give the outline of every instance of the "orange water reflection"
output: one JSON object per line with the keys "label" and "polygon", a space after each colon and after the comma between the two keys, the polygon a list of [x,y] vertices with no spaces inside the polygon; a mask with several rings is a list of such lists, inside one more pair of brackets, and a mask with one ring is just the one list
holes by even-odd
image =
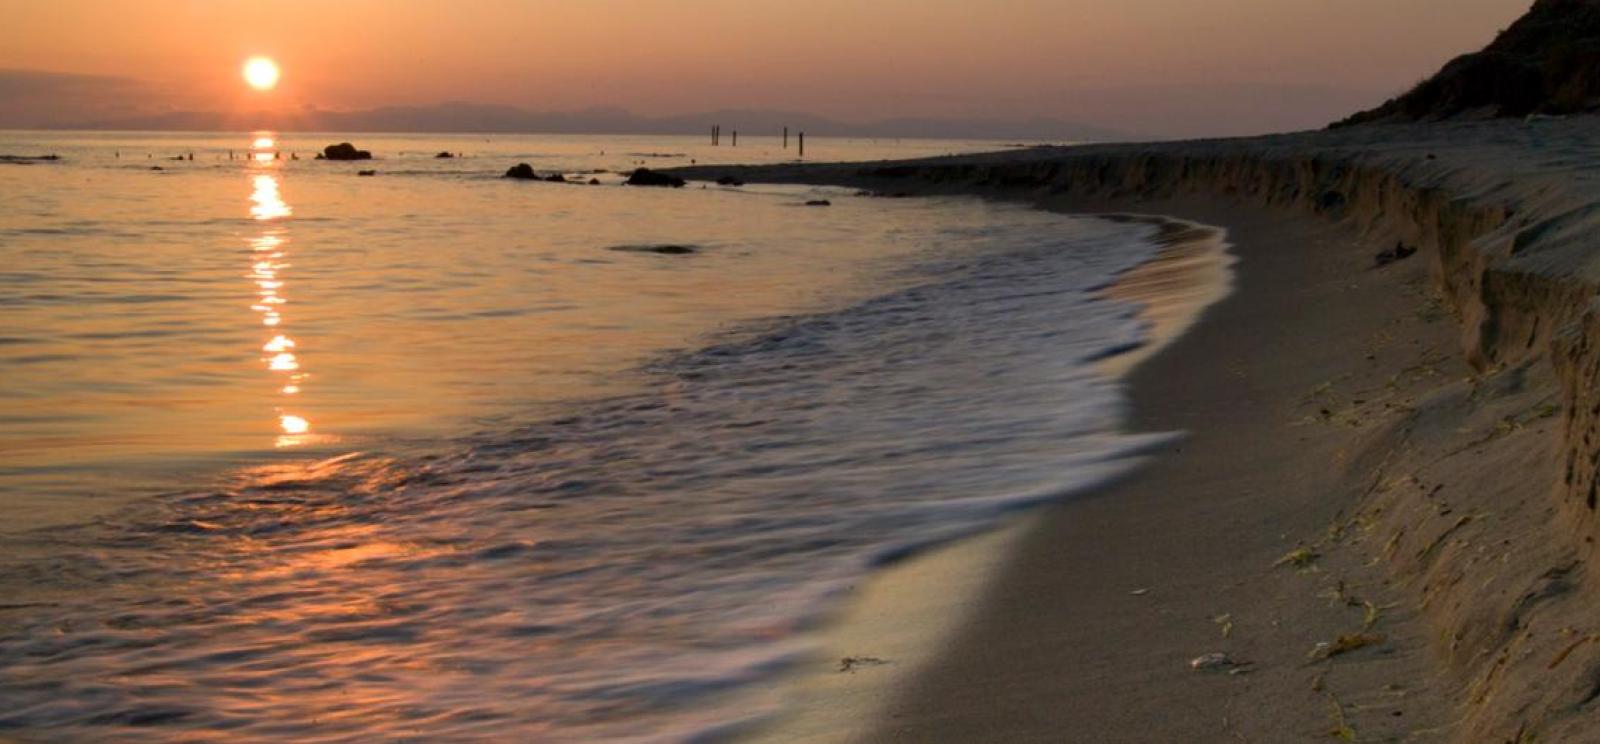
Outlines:
{"label": "orange water reflection", "polygon": [[[290,242],[287,229],[276,222],[293,214],[293,209],[283,200],[278,173],[257,171],[252,173],[249,215],[254,219],[268,224],[261,233],[248,240],[252,251],[249,277],[255,288],[255,299],[250,308],[258,314],[261,325],[268,330],[260,348],[260,360],[268,371],[283,378],[278,390],[283,399],[274,408],[280,434],[275,438],[275,446],[281,448],[308,444],[313,438],[311,421],[301,411],[293,410],[290,404],[302,391],[308,376],[296,351],[298,344],[285,328],[285,311],[288,303],[285,273],[291,266],[288,260]],[[272,154],[257,152],[254,156],[255,167],[272,164]],[[271,147],[274,143],[270,137],[261,136],[253,143],[256,149]]]}

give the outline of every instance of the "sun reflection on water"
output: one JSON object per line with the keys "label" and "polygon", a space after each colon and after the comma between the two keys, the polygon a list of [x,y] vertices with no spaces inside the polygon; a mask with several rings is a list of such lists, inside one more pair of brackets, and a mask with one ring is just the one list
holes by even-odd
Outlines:
{"label": "sun reflection on water", "polygon": [[[284,378],[278,389],[286,398],[300,394],[309,375],[303,368],[300,356],[296,353],[297,341],[284,329],[287,300],[285,272],[291,266],[287,259],[290,241],[285,227],[275,224],[269,224],[263,232],[248,240],[252,251],[249,278],[255,286],[255,299],[250,308],[259,315],[261,325],[270,331],[261,346],[261,361],[267,370]],[[251,176],[250,216],[257,221],[271,223],[292,215],[292,208],[283,200],[278,174],[258,172]],[[280,448],[304,445],[312,441],[312,424],[302,413],[289,410],[285,400],[275,407],[280,434],[275,438],[275,446]],[[252,144],[258,150],[272,147],[275,143],[270,137],[260,136]],[[270,163],[273,159],[270,153],[256,152],[253,159],[259,163]]]}

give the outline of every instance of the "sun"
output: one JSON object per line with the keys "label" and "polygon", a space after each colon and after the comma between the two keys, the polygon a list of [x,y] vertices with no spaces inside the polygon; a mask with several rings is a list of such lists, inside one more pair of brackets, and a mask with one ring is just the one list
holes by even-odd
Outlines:
{"label": "sun", "polygon": [[276,63],[269,58],[258,56],[247,59],[242,70],[244,80],[254,89],[264,91],[274,89],[280,77],[280,71]]}

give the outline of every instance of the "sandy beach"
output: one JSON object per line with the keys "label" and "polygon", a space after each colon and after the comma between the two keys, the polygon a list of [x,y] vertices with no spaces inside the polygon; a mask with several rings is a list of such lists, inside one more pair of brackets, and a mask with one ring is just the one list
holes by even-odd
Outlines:
{"label": "sandy beach", "polygon": [[0,744],[65,741],[983,743],[1600,742],[1600,309],[1600,0],[1107,2],[619,3],[339,4],[65,0],[12,5],[0,30],[0,369]]}
{"label": "sandy beach", "polygon": [[[1582,118],[1373,127],[1242,140],[1046,149],[885,165],[704,169],[686,174],[850,185],[878,194],[972,193],[1080,213],[1163,214],[1225,228],[1236,255],[1238,291],[1207,311],[1195,328],[1131,373],[1132,431],[1186,431],[1187,437],[1125,483],[1046,509],[999,537],[927,556],[863,589],[862,596],[920,596],[917,612],[959,618],[954,629],[896,659],[877,652],[865,610],[846,615],[848,646],[833,645],[811,674],[838,676],[845,714],[773,738],[862,741],[1284,741],[1343,736],[1375,741],[1583,741],[1599,662],[1584,569],[1592,547],[1593,414],[1585,401],[1594,364],[1593,276],[1583,247],[1593,240],[1594,119]],[[842,655],[880,657],[891,663],[841,670]],[[1190,667],[1208,653],[1226,655],[1212,670]]]}

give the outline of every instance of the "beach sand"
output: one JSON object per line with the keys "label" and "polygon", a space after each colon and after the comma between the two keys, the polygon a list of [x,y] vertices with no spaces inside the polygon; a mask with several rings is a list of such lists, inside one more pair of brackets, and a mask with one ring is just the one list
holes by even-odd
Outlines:
{"label": "beach sand", "polygon": [[[1237,291],[1211,308],[1190,331],[1130,373],[1133,431],[1184,431],[1189,435],[1126,481],[1042,510],[1004,531],[911,561],[864,585],[798,686],[794,715],[776,721],[767,738],[788,741],[1313,741],[1339,736],[1364,741],[1594,741],[1600,686],[1600,616],[1587,566],[1594,549],[1592,463],[1597,455],[1593,404],[1600,333],[1587,301],[1595,295],[1596,192],[1585,187],[1600,169],[1593,119],[1396,127],[1232,141],[1043,150],[887,165],[740,169],[739,178],[842,184],[898,195],[972,193],[1074,212],[1160,214],[1225,227],[1237,257]],[[1235,666],[1196,672],[1189,662],[1210,652],[1226,654]],[[1397,246],[1418,252],[1382,266],[1376,256]],[[844,656],[879,658],[888,663],[840,668]]]}
{"label": "beach sand", "polygon": [[[1371,568],[1318,560],[1309,572],[1275,564],[1285,555],[1325,533],[1345,505],[1345,468],[1362,430],[1323,418],[1314,390],[1334,380],[1351,390],[1382,390],[1392,372],[1453,341],[1445,323],[1427,323],[1413,313],[1425,270],[1420,261],[1372,271],[1370,255],[1337,229],[1297,217],[1250,212],[1193,201],[1160,205],[1161,212],[1226,225],[1239,257],[1239,291],[1213,308],[1199,325],[1131,374],[1134,431],[1186,431],[1190,435],[1127,482],[1049,509],[1025,527],[1004,570],[976,603],[982,608],[949,639],[933,664],[890,703],[864,741],[1274,741],[1318,739],[1345,725],[1375,741],[1447,724],[1423,630],[1412,613],[1393,611],[1365,629],[1366,602],[1381,608],[1401,600]],[[1317,643],[1364,631],[1386,634],[1383,648],[1348,655],[1336,664],[1307,658]],[[1191,659],[1219,651],[1245,666],[1238,673],[1192,671]],[[1333,595],[1342,581],[1347,601]]]}
{"label": "beach sand", "polygon": [[[1165,304],[1158,352],[1132,370],[1133,431],[1185,431],[1189,435],[1127,481],[1027,516],[1007,528],[907,562],[871,581],[822,641],[826,650],[802,678],[795,714],[764,733],[762,741],[1214,741],[1320,737],[1336,728],[1335,706],[1362,705],[1345,722],[1365,735],[1403,734],[1444,724],[1424,638],[1412,615],[1392,612],[1371,630],[1388,635],[1383,653],[1368,653],[1335,667],[1306,658],[1317,643],[1362,630],[1367,601],[1382,607],[1397,599],[1360,565],[1302,571],[1273,565],[1304,537],[1320,535],[1339,513],[1338,492],[1355,430],[1322,420],[1312,391],[1331,379],[1361,389],[1385,386],[1390,367],[1365,357],[1380,352],[1402,366],[1452,341],[1447,324],[1425,322],[1413,313],[1426,274],[1421,261],[1370,271],[1371,258],[1342,230],[1308,219],[1188,200],[1140,207],[1225,225],[1240,261],[1239,288],[1181,337],[1192,314]],[[1173,278],[1189,277],[1174,298],[1215,297],[1217,260],[1194,265],[1194,243],[1184,242],[1107,293],[1128,300],[1159,300]],[[1239,673],[1192,671],[1189,660],[1217,651],[1247,665]],[[1320,596],[1340,580],[1358,603],[1344,604]],[[885,660],[840,671],[844,657]]]}
{"label": "beach sand", "polygon": [[[818,640],[820,651],[795,675],[789,713],[757,734],[756,741],[829,742],[850,740],[855,729],[838,725],[841,720],[876,720],[939,659],[943,643],[979,614],[982,600],[1022,537],[1036,527],[1036,520],[1022,516],[1003,528],[907,560],[865,582]],[[1216,228],[1147,215],[1105,215],[1107,219],[1157,224],[1160,249],[1155,258],[1124,273],[1104,295],[1137,306],[1140,318],[1147,326],[1145,345],[1102,361],[1101,368],[1108,377],[1120,377],[1181,336],[1200,316],[1200,312],[1229,293],[1233,286],[1226,232]]]}

